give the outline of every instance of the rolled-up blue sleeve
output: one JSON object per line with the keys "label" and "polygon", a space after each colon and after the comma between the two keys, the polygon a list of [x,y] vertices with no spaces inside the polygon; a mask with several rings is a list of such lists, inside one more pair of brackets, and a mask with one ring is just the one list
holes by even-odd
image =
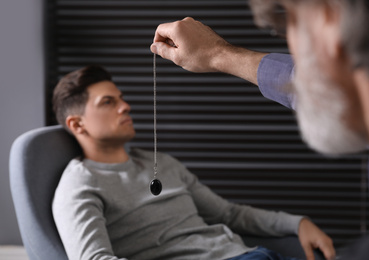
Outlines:
{"label": "rolled-up blue sleeve", "polygon": [[288,90],[291,88],[286,88],[286,85],[290,82],[294,75],[294,63],[291,55],[285,54],[272,53],[263,57],[259,65],[257,73],[258,86],[263,96],[267,98],[277,102],[289,108],[294,109],[295,107],[295,95]]}

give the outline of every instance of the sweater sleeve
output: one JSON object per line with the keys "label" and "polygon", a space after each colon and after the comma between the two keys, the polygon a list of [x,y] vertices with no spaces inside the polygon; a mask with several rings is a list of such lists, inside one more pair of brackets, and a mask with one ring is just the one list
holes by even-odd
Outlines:
{"label": "sweater sleeve", "polygon": [[289,108],[295,109],[295,95],[291,92],[291,88],[287,87],[290,82],[294,76],[294,63],[291,55],[285,54],[272,53],[263,57],[259,65],[257,73],[258,86],[263,96],[267,98],[277,102]]}
{"label": "sweater sleeve", "polygon": [[[78,170],[78,166],[72,167],[69,165],[62,177],[54,196],[52,207],[53,216],[60,236],[69,259],[74,260],[85,260],[90,259],[97,260],[119,260],[114,255],[106,227],[105,226],[105,219],[103,214],[104,210],[104,204],[99,195],[98,188],[94,188],[91,184],[92,180],[82,172]],[[124,257],[120,260],[126,260]]]}
{"label": "sweater sleeve", "polygon": [[216,194],[207,187],[199,182],[196,176],[191,173],[183,166],[183,178],[187,184],[192,197],[200,215],[208,225],[221,223],[226,225],[236,233],[241,235],[248,234],[253,234],[261,236],[281,236],[295,234],[297,235],[300,222],[303,217],[289,214],[284,212],[269,211],[245,205],[240,205],[229,202]]}

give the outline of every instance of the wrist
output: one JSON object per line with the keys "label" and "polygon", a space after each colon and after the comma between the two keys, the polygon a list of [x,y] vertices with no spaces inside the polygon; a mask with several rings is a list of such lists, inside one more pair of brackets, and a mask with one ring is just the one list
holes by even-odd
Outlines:
{"label": "wrist", "polygon": [[223,43],[215,49],[212,53],[210,63],[210,68],[215,72],[220,72],[229,74],[233,74],[228,72],[230,71],[229,65],[232,63],[233,57],[235,54],[235,49],[236,47],[226,42],[224,43]]}
{"label": "wrist", "polygon": [[300,235],[300,232],[304,232],[302,230],[306,229],[305,228],[305,226],[313,227],[314,225],[309,218],[305,217],[302,217],[299,224],[298,231],[298,235]]}

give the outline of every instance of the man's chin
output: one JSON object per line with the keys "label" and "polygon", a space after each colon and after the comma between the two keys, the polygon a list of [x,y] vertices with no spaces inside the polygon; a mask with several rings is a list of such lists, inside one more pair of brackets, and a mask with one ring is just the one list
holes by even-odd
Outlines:
{"label": "man's chin", "polygon": [[303,137],[305,143],[313,150],[328,157],[337,157],[345,155],[353,154],[358,153],[363,151],[367,148],[365,147],[345,147],[337,145],[326,145],[325,143],[321,142],[312,142]]}
{"label": "man's chin", "polygon": [[120,135],[120,134],[113,136],[110,137],[105,140],[115,146],[118,145],[123,145],[130,141],[135,137],[135,133],[129,134],[125,133],[124,135]]}
{"label": "man's chin", "polygon": [[121,140],[122,142],[126,143],[132,140],[135,136],[135,132],[133,133],[132,134],[123,136]]}
{"label": "man's chin", "polygon": [[323,127],[312,127],[312,125],[308,126],[300,123],[301,134],[304,141],[310,148],[320,153],[330,157],[337,157],[341,155],[345,155],[350,154],[361,152],[367,149],[367,141],[366,136],[361,135],[341,128],[339,129],[332,129],[332,127],[330,131]]}

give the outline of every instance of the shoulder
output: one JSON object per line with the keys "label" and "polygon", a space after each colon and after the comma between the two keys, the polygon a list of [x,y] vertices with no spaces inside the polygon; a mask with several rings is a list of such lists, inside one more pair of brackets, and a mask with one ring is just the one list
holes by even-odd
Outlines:
{"label": "shoulder", "polygon": [[70,161],[66,167],[63,173],[62,178],[65,176],[65,178],[71,178],[71,177],[76,180],[77,179],[88,179],[92,178],[93,175],[89,168],[86,167],[82,159],[80,158],[75,158]]}
{"label": "shoulder", "polygon": [[80,158],[75,158],[70,161],[64,170],[61,176],[58,186],[56,190],[56,195],[59,191],[59,193],[63,193],[84,187],[91,187],[96,185],[96,178],[93,173],[93,172],[88,169]]}
{"label": "shoulder", "polygon": [[[63,221],[63,219],[68,218],[71,220],[80,214],[86,213],[86,210],[90,210],[91,208],[98,209],[102,212],[104,205],[104,201],[101,190],[98,184],[98,177],[93,171],[88,169],[80,158],[75,158],[70,161],[63,172],[57,187],[54,193],[52,204],[52,209],[54,218],[58,218],[59,221]],[[65,209],[69,209],[67,213]]]}
{"label": "shoulder", "polygon": [[72,208],[76,209],[88,205],[95,205],[99,208],[103,208],[103,196],[102,192],[104,188],[99,186],[99,176],[94,171],[87,168],[84,163],[79,157],[70,161],[66,167],[61,177],[57,187],[54,193],[53,204],[53,211],[62,211],[66,208]]}

